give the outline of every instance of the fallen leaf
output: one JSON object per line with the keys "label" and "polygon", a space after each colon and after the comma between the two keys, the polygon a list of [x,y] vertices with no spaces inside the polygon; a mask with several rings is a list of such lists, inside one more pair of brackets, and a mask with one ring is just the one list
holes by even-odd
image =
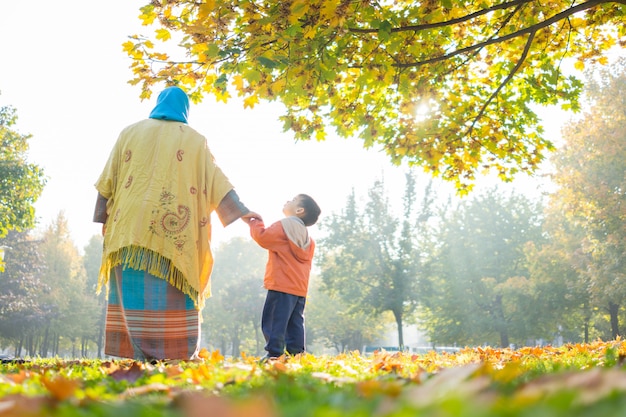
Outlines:
{"label": "fallen leaf", "polygon": [[561,391],[570,390],[575,390],[577,393],[575,402],[581,404],[590,404],[599,400],[609,395],[614,392],[626,392],[626,371],[619,369],[612,369],[594,368],[587,371],[578,371],[547,375],[536,379],[528,383],[516,392],[517,399],[525,399],[529,398],[537,400],[547,397]]}
{"label": "fallen leaf", "polygon": [[206,348],[201,348],[197,356],[200,358],[204,360],[209,359],[210,355],[210,354]]}
{"label": "fallen leaf", "polygon": [[129,397],[133,397],[155,392],[171,392],[171,387],[167,385],[160,383],[153,383],[151,384],[145,385],[137,387],[131,387],[127,389],[124,393],[120,395],[121,399],[125,399]]}
{"label": "fallen leaf", "polygon": [[73,396],[76,391],[81,385],[81,381],[69,379],[59,375],[53,378],[49,378],[47,375],[43,375],[41,379],[42,383],[55,399],[62,401],[67,399]]}
{"label": "fallen leaf", "polygon": [[144,370],[142,366],[137,362],[133,362],[131,367],[127,369],[116,369],[108,375],[115,380],[120,381],[124,380],[130,383],[134,383],[141,377],[144,375]]}
{"label": "fallen leaf", "polygon": [[39,417],[45,415],[44,408],[50,407],[50,402],[49,398],[43,397],[25,397],[21,395],[10,395],[2,398],[0,402],[0,416],[5,417]]}

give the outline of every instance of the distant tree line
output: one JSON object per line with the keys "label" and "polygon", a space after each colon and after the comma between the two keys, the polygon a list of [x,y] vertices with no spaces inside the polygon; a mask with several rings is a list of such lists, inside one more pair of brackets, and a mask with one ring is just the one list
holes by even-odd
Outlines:
{"label": "distant tree line", "polygon": [[[413,174],[407,173],[401,202],[392,201],[383,178],[374,182],[363,201],[352,191],[342,211],[323,217],[307,308],[307,338],[310,352],[357,350],[380,339],[391,323],[397,329],[399,345],[405,345],[403,330],[409,324],[421,329],[433,344],[480,345],[532,345],[541,341],[586,342],[599,338],[606,340],[624,335],[626,278],[626,64],[624,60],[588,75],[584,112],[563,131],[564,141],[552,160],[555,191],[536,201],[520,193],[504,192],[497,187],[459,199],[442,199],[434,182],[419,183]],[[61,212],[56,220],[41,232],[9,230],[0,242],[5,249],[5,271],[0,273],[0,347],[18,356],[102,356],[105,294],[95,295],[102,245],[102,237],[94,236],[81,254],[71,241],[65,217]],[[213,295],[203,312],[202,345],[229,355],[262,354],[264,342],[259,325],[265,290],[261,287],[267,253],[248,238],[236,238],[216,248],[216,262],[212,280]]]}

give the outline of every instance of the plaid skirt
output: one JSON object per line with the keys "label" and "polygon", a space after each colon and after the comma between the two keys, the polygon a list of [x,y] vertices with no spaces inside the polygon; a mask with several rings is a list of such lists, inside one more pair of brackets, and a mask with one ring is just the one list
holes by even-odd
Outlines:
{"label": "plaid skirt", "polygon": [[165,281],[146,272],[120,266],[115,267],[110,276],[108,301],[105,330],[105,355],[143,360],[193,359],[198,352],[200,335],[199,318],[199,311],[195,309],[192,299]]}

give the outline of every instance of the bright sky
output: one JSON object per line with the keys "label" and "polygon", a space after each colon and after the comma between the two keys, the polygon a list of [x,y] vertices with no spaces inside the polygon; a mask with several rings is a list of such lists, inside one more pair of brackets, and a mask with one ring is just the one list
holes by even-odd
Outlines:
{"label": "bright sky", "polygon": [[[0,106],[10,105],[17,109],[18,119],[17,130],[23,134],[31,134],[29,159],[44,168],[49,181],[35,207],[40,226],[48,226],[62,210],[68,219],[74,241],[81,250],[93,234],[100,234],[100,226],[91,222],[96,193],[93,186],[120,131],[126,126],[147,117],[156,99],[140,102],[138,87],[126,83],[131,78],[130,63],[121,46],[129,34],[148,33],[151,28],[141,27],[138,10],[149,0],[111,0],[104,2],[77,0],[41,0],[19,1],[1,0],[0,5]],[[400,196],[404,185],[404,169],[391,166],[384,155],[373,150],[365,151],[360,140],[330,139],[324,142],[294,142],[292,134],[282,132],[278,105],[264,104],[244,111],[240,102],[218,103],[209,97],[204,104],[191,106],[190,125],[206,136],[218,163],[234,185],[244,203],[251,209],[261,214],[267,223],[280,219],[283,203],[298,193],[307,193],[314,197],[322,207],[322,216],[341,211],[352,188],[363,199],[375,180],[384,176],[385,184],[390,185],[390,196]],[[217,242],[235,236],[248,236],[247,226],[239,221],[224,229],[214,216],[214,237]],[[557,136],[565,116],[558,112],[548,127],[548,135]],[[523,187],[536,189],[539,180],[527,180]]]}

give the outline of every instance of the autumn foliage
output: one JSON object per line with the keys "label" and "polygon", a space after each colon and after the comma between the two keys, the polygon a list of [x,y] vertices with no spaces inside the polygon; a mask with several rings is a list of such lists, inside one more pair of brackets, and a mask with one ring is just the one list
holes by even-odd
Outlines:
{"label": "autumn foliage", "polygon": [[284,105],[283,126],[299,139],[324,140],[331,129],[343,137],[359,136],[366,147],[382,147],[394,163],[405,161],[456,183],[462,191],[471,186],[476,174],[485,170],[495,171],[506,180],[519,171],[533,172],[553,144],[546,139],[533,105],[557,105],[576,111],[583,83],[563,70],[569,57],[579,70],[589,63],[607,63],[606,50],[626,42],[623,21],[626,9],[623,1],[512,0],[508,1],[428,0],[424,1],[398,0],[388,2],[325,0],[264,1],[178,0],[151,2],[141,9],[140,20],[152,29],[149,36],[133,35],[123,48],[132,59],[133,84],[141,84],[143,99],[150,96],[155,84],[176,84],[188,90],[196,103],[209,95],[224,103],[236,94],[249,109],[262,101],[278,101]]}
{"label": "autumn foliage", "polygon": [[420,355],[380,351],[371,356],[363,356],[356,352],[329,357],[306,354],[264,363],[243,354],[239,360],[226,359],[218,352],[203,351],[197,362],[162,362],[150,363],[127,360],[80,360],[40,359],[29,361],[5,362],[0,366],[0,416],[99,416],[108,415],[258,417],[339,415],[346,416],[389,416],[410,415],[433,416],[512,416],[545,415],[555,416],[616,415],[626,412],[626,371],[622,365],[626,354],[626,342],[614,341],[551,347],[527,347],[515,350],[485,347],[465,348],[454,354],[432,352]]}

